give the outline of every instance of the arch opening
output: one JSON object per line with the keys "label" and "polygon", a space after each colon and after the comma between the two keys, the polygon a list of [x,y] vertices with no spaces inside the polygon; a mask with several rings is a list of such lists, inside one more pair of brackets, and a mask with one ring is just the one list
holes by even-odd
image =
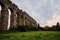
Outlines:
{"label": "arch opening", "polygon": [[11,29],[10,28],[10,24],[11,16],[11,11],[12,10],[8,9],[9,14],[8,17],[8,23],[7,30]]}
{"label": "arch opening", "polygon": [[1,9],[2,11],[1,7],[2,8],[0,4],[0,19],[1,17]]}
{"label": "arch opening", "polygon": [[2,8],[0,4],[0,10],[1,12],[1,8]]}

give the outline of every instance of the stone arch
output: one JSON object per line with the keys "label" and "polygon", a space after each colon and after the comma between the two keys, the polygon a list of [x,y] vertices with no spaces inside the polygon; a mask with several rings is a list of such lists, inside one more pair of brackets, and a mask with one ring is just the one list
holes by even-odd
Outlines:
{"label": "stone arch", "polygon": [[1,18],[0,23],[0,30],[7,30],[8,26],[8,22],[9,12],[9,9],[11,13],[12,11],[10,8],[10,7],[12,4],[12,2],[8,0],[0,0],[0,4],[2,9],[1,10],[1,15],[0,20]]}
{"label": "stone arch", "polygon": [[[0,0],[0,4],[2,8],[1,13],[1,15],[0,20],[1,18],[0,22],[0,26],[1,26],[0,29],[3,30],[7,30],[8,22],[9,11],[7,10],[9,9],[11,13],[11,14],[10,18],[11,16],[10,21],[11,28],[13,26],[17,26],[17,22],[16,18],[17,20],[16,14],[18,17],[17,13],[19,13],[19,8],[9,0]],[[3,24],[1,24],[1,23],[2,23]]]}
{"label": "stone arch", "polygon": [[21,16],[24,16],[20,14],[22,14],[22,10],[19,10],[17,13],[17,26],[21,26]]}
{"label": "stone arch", "polygon": [[10,23],[10,28],[16,27],[17,25],[17,13],[19,13],[19,8],[14,4],[13,4],[8,8],[11,10],[11,14]]}
{"label": "stone arch", "polygon": [[[12,3],[10,0],[0,0],[0,5],[1,5],[2,9],[1,9],[1,17],[0,17],[1,20],[0,20],[0,30],[7,30],[7,26],[8,26],[8,16],[9,16],[9,11],[8,11],[8,8],[10,11],[11,12],[11,15],[10,15],[10,27],[16,27],[16,26],[19,26],[22,25],[22,26],[25,25],[26,26],[26,25],[32,26],[36,24],[36,21],[31,17],[25,11],[24,12],[17,7],[15,4]],[[25,17],[27,17],[27,19]],[[24,21],[26,19],[26,21]],[[25,24],[27,24],[25,25]],[[33,25],[32,25],[33,24]]]}

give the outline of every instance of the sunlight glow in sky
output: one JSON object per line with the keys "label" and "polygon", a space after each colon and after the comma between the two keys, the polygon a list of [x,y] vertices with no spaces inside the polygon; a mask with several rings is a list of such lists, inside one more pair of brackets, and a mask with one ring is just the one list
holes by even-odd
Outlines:
{"label": "sunlight glow in sky", "polygon": [[25,11],[32,17],[42,26],[49,25],[50,26],[54,25],[58,22],[60,22],[60,0],[10,0],[18,6],[18,7],[24,11]]}

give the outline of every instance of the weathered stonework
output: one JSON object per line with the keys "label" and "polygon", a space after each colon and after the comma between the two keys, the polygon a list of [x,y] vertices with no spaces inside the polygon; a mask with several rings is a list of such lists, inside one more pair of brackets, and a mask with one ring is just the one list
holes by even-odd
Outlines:
{"label": "weathered stonework", "polygon": [[19,15],[21,16],[20,21],[21,19],[21,26],[23,23],[24,27],[25,25],[30,26],[38,27],[37,26],[37,22],[30,16],[25,12],[23,12]]}
{"label": "weathered stonework", "polygon": [[9,0],[0,0],[0,4],[1,8],[2,8],[0,12],[1,12],[0,15],[0,30],[7,30],[8,23],[8,19],[9,13],[8,8],[11,12],[10,21],[10,29],[12,27],[23,26],[21,25],[28,26],[32,26],[37,27],[37,22],[30,16],[25,12],[21,10],[14,4]]}

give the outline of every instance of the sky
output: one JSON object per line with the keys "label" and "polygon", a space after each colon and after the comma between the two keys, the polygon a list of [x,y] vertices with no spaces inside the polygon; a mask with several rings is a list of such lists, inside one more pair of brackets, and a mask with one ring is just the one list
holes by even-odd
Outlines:
{"label": "sky", "polygon": [[47,25],[49,26],[56,25],[57,21],[58,22],[60,23],[60,0],[11,0],[12,2],[16,4],[19,8],[19,9],[23,9],[22,10],[27,12],[30,16],[36,20],[38,24],[39,22],[40,26],[44,26],[43,27]]}

